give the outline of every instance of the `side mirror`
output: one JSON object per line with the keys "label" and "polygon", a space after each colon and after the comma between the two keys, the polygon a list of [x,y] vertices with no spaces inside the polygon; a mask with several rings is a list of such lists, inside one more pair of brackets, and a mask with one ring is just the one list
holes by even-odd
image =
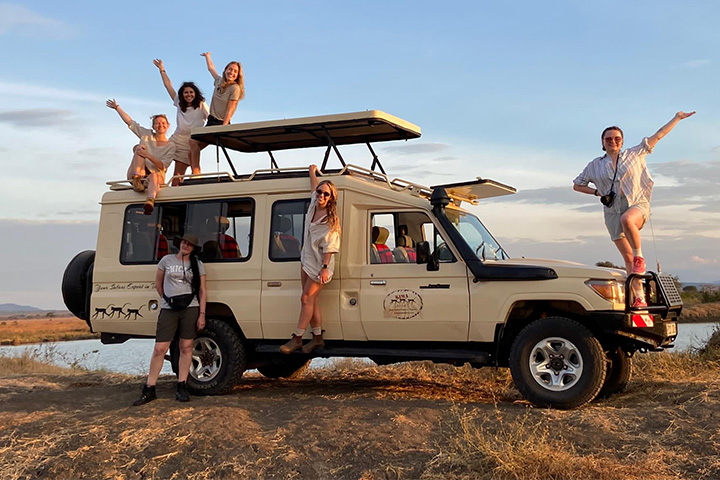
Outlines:
{"label": "side mirror", "polygon": [[429,242],[425,241],[416,243],[416,264],[427,264],[427,271],[439,271],[439,263],[437,257],[434,255],[430,254],[430,247]]}

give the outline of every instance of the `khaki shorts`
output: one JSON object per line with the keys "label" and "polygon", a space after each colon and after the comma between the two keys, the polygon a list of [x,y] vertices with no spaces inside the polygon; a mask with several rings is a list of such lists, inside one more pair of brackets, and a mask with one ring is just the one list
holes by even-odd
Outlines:
{"label": "khaki shorts", "polygon": [[631,208],[635,208],[639,210],[643,217],[643,224],[640,228],[641,230],[650,215],[650,206],[648,202],[642,202],[632,206],[628,206],[628,202],[626,196],[621,196],[615,200],[621,202],[609,212],[606,208],[604,213],[605,219],[605,224],[612,240],[614,241],[625,238],[621,221],[622,215]]}
{"label": "khaki shorts", "polygon": [[161,309],[157,323],[156,338],[156,342],[168,342],[172,341],[179,327],[179,338],[188,339],[194,339],[196,332],[196,326],[199,315],[199,307],[189,307],[180,311],[176,311],[169,309]]}

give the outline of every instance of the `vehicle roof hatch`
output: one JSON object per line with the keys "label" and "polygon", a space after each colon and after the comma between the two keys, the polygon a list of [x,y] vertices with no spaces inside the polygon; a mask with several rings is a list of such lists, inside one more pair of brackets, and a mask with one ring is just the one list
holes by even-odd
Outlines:
{"label": "vehicle roof hatch", "polygon": [[478,176],[476,180],[431,186],[432,191],[438,188],[444,188],[449,195],[454,198],[463,200],[472,204],[476,204],[477,200],[494,197],[513,194],[517,191],[514,187],[500,183],[490,179],[483,179]]}

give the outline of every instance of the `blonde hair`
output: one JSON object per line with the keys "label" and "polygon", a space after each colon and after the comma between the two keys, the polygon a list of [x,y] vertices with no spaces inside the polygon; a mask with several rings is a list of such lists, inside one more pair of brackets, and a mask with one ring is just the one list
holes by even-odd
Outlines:
{"label": "blonde hair", "polygon": [[340,236],[341,228],[339,218],[337,211],[337,188],[330,180],[324,180],[320,182],[316,188],[325,185],[330,189],[331,195],[326,205],[326,211],[328,222],[332,231],[336,232]]}
{"label": "blonde hair", "polygon": [[[245,98],[244,78],[242,66],[240,62],[234,61],[230,61],[226,66],[223,71],[223,81],[219,87],[220,93],[226,87],[233,83],[237,84],[240,90],[239,101]],[[228,68],[234,64],[238,67],[238,75],[236,79],[232,82],[228,81],[225,74]]]}
{"label": "blonde hair", "polygon": [[169,126],[169,121],[166,115],[164,114],[158,114],[152,116],[152,128],[154,131],[155,127],[155,121],[159,118],[163,118],[168,124]]}

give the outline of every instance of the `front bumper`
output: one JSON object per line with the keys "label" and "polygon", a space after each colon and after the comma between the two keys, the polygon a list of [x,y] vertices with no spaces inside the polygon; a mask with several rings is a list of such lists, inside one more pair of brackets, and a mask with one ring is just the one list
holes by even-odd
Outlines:
{"label": "front bumper", "polygon": [[618,343],[616,338],[620,337],[622,346],[630,350],[644,349],[653,350],[672,347],[677,336],[677,315],[671,312],[664,318],[659,314],[653,314],[640,311],[626,313],[608,312],[597,312],[593,315],[597,323],[602,329],[606,338],[612,338],[614,343]]}

